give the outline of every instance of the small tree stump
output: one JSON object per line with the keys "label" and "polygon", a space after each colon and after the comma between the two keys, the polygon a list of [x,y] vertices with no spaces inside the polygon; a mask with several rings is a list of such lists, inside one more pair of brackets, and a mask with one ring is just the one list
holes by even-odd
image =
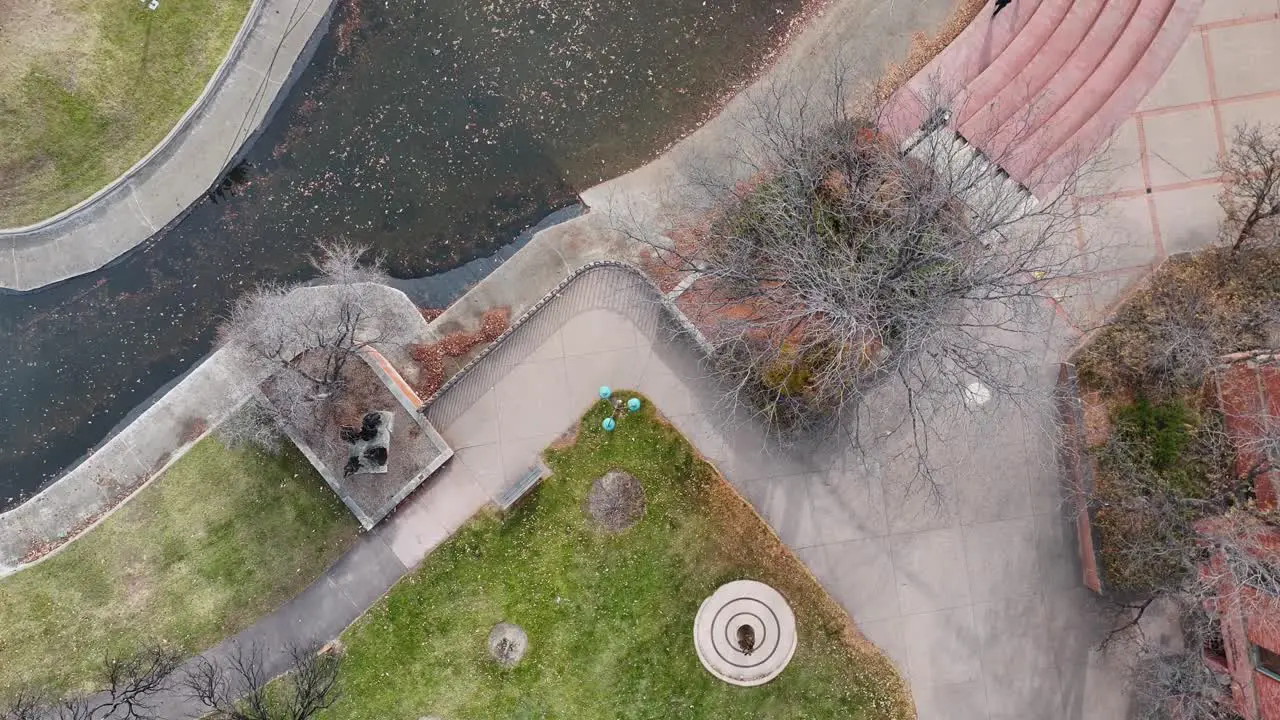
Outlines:
{"label": "small tree stump", "polygon": [[620,471],[611,471],[594,482],[585,500],[585,510],[594,523],[609,533],[619,533],[629,528],[641,519],[645,511],[646,501],[642,485],[633,475]]}

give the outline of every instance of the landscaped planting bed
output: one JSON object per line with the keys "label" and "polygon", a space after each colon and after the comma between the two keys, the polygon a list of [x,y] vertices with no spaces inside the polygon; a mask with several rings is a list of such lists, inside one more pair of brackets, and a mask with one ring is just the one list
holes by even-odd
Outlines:
{"label": "landscaped planting bed", "polygon": [[1140,594],[1177,584],[1189,570],[1179,546],[1195,551],[1194,523],[1232,507],[1253,502],[1252,482],[1234,473],[1213,375],[1222,355],[1271,346],[1280,311],[1280,247],[1246,247],[1235,253],[1224,247],[1169,259],[1074,358],[1078,371],[1090,457],[1096,471],[1094,492],[1090,500],[1098,533],[1098,552],[1106,586],[1113,590]]}

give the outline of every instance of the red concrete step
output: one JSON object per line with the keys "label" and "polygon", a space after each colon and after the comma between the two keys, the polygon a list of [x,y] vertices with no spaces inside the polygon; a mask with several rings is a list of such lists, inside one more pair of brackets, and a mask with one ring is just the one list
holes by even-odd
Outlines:
{"label": "red concrete step", "polygon": [[[1090,73],[1116,42],[1138,4],[1138,0],[1077,0],[1053,33],[1016,75],[988,102],[961,123],[960,132],[972,142],[1004,149],[1019,136],[1010,125],[1011,118],[1021,135],[1025,137],[1029,125],[1042,122],[1055,112],[1088,77]],[[986,147],[989,156],[998,157],[994,147]],[[998,144],[992,142],[998,134],[1003,136]]]}
{"label": "red concrete step", "polygon": [[[1044,197],[1065,179],[1065,173],[1102,147],[1115,131],[1134,111],[1167,69],[1191,32],[1205,0],[1175,0],[1156,37],[1131,71],[1099,107],[1095,108],[1083,123],[1046,159],[1039,160],[1041,166],[1048,169],[1031,189],[1037,196]],[[1062,133],[1070,124],[1065,124],[1055,132]]]}
{"label": "red concrete step", "polygon": [[[963,102],[957,104],[958,110],[954,121],[957,127],[965,122],[990,102],[1000,90],[1007,86],[1035,57],[1038,50],[1046,44],[1066,17],[1073,4],[1072,0],[1044,0],[1036,8],[1019,33],[997,57],[983,69],[965,88]],[[1016,0],[1003,12],[1007,12],[1019,4]]]}
{"label": "red concrete step", "polygon": [[881,111],[880,128],[900,141],[918,130],[928,114],[941,100],[951,105],[963,93],[969,83],[995,61],[1033,19],[1042,5],[1054,5],[1062,0],[1019,0],[1006,7],[999,15],[993,16],[994,5],[985,6],[960,35],[892,96]]}
{"label": "red concrete step", "polygon": [[[1142,0],[1110,50],[1100,62],[1082,72],[1087,79],[1075,89],[1035,131],[1021,141],[1005,166],[1007,172],[1028,187],[1037,184],[1036,171],[1078,131],[1129,78],[1153,44],[1177,0]],[[1073,75],[1081,71],[1077,68],[1070,71]],[[1151,79],[1153,85],[1158,75]]]}

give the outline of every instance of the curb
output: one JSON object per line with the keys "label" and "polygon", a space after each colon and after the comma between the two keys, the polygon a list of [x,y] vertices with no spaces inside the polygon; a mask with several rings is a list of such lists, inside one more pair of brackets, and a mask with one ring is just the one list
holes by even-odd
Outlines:
{"label": "curb", "polygon": [[1102,568],[1097,549],[1100,545],[1094,517],[1094,511],[1089,499],[1094,489],[1094,466],[1086,446],[1082,404],[1074,365],[1068,362],[1060,364],[1055,398],[1063,430],[1059,451],[1067,493],[1068,507],[1076,533],[1083,585],[1095,593],[1102,594],[1104,590]]}
{"label": "curb", "polygon": [[207,191],[221,182],[227,169],[241,160],[271,122],[328,31],[337,0],[254,0],[225,57],[198,97],[159,144],[115,180],[71,208],[27,227],[0,229],[0,293],[27,293],[110,267],[175,226],[201,203]]}
{"label": "curb", "polygon": [[423,412],[451,388],[459,382],[477,365],[553,299],[557,297],[577,279],[591,271],[601,268],[621,269],[633,275],[651,288],[663,307],[705,354],[710,354],[714,351],[703,335],[675,304],[673,295],[663,293],[653,281],[636,266],[623,260],[607,259],[588,262],[569,273],[518,318],[510,323],[507,330],[486,346],[464,366],[447,379],[432,395],[425,399],[419,411]]}

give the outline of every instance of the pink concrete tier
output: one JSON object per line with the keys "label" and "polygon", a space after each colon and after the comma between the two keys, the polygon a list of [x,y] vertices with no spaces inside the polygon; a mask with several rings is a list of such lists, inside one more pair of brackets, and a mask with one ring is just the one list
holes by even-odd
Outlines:
{"label": "pink concrete tier", "polygon": [[[1070,0],[1045,0],[1033,8],[1021,30],[1002,52],[978,74],[966,88],[954,120],[957,125],[962,124],[993,100],[995,96],[1034,59],[1039,51],[1049,40],[1067,15],[1073,4]],[[1013,9],[1019,4],[1015,2],[1003,12]]]}
{"label": "pink concrete tier", "polygon": [[1020,34],[1042,4],[1042,0],[1019,0],[994,17],[989,8],[984,8],[959,36],[891,97],[882,110],[879,126],[883,131],[899,139],[904,139],[916,131],[938,99],[945,99],[949,105],[958,106],[954,101],[965,91],[970,82],[992,64]]}
{"label": "pink concrete tier", "polygon": [[1014,3],[993,20],[988,7],[947,48],[891,98],[883,110],[881,128],[902,140],[915,131],[937,103],[951,108],[950,127],[1035,194],[1044,196],[1061,184],[1069,168],[1077,167],[1110,137],[1165,72],[1188,35],[1205,0],[1042,0]]}
{"label": "pink concrete tier", "polygon": [[[1029,137],[1025,137],[1004,166],[1011,176],[1028,186],[1039,184],[1039,168],[1094,116],[1132,75],[1161,32],[1176,0],[1142,0],[1107,53],[1093,62],[1085,61],[1067,68],[1058,76],[1068,78],[1062,83],[1063,91],[1074,86],[1068,97],[1055,99],[1055,110]],[[1167,61],[1143,83],[1144,93],[1156,82],[1167,65]],[[1173,48],[1175,52],[1185,38],[1185,32],[1176,38]],[[1124,114],[1131,112],[1142,97],[1138,95],[1133,107],[1128,107]],[[1119,3],[1107,3],[1108,8]]]}
{"label": "pink concrete tier", "polygon": [[[1010,136],[1009,121],[1013,119],[1025,138],[1027,126],[1044,121],[1087,79],[1089,73],[1114,44],[1137,5],[1139,0],[1076,0],[1067,14],[1051,35],[1014,77],[987,102],[976,108],[969,118],[961,121],[960,132],[971,141],[1003,135],[998,146],[1003,147],[1016,139],[1017,132]],[[965,110],[973,110],[977,104],[973,101]]]}
{"label": "pink concrete tier", "polygon": [[1078,164],[1080,158],[1089,156],[1105,144],[1115,131],[1136,108],[1168,68],[1193,27],[1206,0],[1176,0],[1154,40],[1133,69],[1114,92],[1087,119],[1066,142],[1062,142],[1042,166],[1051,169],[1032,189],[1035,195],[1045,196],[1064,179],[1061,174],[1052,172],[1053,168],[1067,168]]}

